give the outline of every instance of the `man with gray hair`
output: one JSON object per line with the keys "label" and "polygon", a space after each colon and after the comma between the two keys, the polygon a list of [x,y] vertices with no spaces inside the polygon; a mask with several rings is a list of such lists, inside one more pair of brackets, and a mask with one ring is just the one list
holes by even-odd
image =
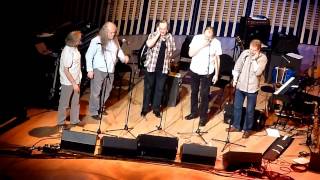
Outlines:
{"label": "man with gray hair", "polygon": [[86,60],[87,72],[87,76],[91,79],[90,90],[89,111],[92,118],[98,120],[100,119],[100,113],[105,114],[105,113],[102,109],[105,103],[109,96],[112,89],[114,77],[115,66],[117,62],[118,58],[124,63],[128,63],[129,57],[125,55],[119,44],[116,34],[117,28],[115,24],[111,22],[106,22],[100,30],[98,36],[97,36],[91,40],[90,44],[85,56]]}

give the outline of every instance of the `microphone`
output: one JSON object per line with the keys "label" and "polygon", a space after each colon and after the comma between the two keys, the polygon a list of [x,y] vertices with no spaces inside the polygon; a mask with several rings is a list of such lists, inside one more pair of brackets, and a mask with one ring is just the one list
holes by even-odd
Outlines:
{"label": "microphone", "polygon": [[127,39],[123,38],[123,39],[120,40],[119,38],[119,40],[121,44],[127,44],[128,46],[129,42]]}

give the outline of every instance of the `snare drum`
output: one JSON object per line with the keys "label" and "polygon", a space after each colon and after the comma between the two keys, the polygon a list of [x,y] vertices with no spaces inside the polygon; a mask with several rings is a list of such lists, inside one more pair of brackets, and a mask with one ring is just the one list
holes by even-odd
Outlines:
{"label": "snare drum", "polygon": [[295,76],[296,72],[293,70],[289,68],[284,67],[280,67],[276,66],[272,71],[272,83],[279,84],[283,84],[290,79],[290,78]]}

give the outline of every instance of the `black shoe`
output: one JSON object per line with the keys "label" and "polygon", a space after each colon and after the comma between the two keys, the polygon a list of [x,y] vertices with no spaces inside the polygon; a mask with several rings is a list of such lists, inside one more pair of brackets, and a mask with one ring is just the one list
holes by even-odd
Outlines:
{"label": "black shoe", "polygon": [[100,120],[100,116],[98,115],[92,115],[91,117],[96,120]]}
{"label": "black shoe", "polygon": [[245,131],[242,136],[242,138],[246,139],[249,138],[250,134],[251,135],[249,131]]}
{"label": "black shoe", "polygon": [[148,112],[149,111],[146,111],[142,110],[140,115],[143,117],[145,117]]}
{"label": "black shoe", "polygon": [[193,113],[190,114],[186,116],[185,117],[186,120],[190,120],[198,117],[198,115],[196,114],[191,114]]}
{"label": "black shoe", "polygon": [[200,120],[199,125],[200,126],[202,127],[205,126],[208,121],[209,120]]}
{"label": "black shoe", "polygon": [[154,115],[158,118],[161,118],[161,113],[158,111],[153,111]]}

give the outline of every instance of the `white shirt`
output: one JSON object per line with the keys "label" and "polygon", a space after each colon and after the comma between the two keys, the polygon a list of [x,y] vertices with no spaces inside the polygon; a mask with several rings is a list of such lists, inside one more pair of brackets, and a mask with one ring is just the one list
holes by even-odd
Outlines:
{"label": "white shirt", "polygon": [[92,71],[97,68],[101,71],[110,73],[114,73],[115,67],[116,64],[118,60],[117,58],[118,56],[123,63],[125,60],[125,56],[123,52],[114,41],[109,41],[109,42],[104,50],[104,55],[102,52],[102,48],[100,38],[100,36],[97,36],[91,40],[90,44],[85,56],[86,60],[86,63],[87,71]]}
{"label": "white shirt", "polygon": [[[214,72],[214,59],[217,56],[222,54],[221,44],[219,40],[216,38],[214,38],[209,45],[199,50],[197,54],[193,56],[191,61],[190,68],[191,71],[200,75],[205,75],[210,74]],[[198,48],[196,47],[202,44],[206,41],[204,34],[200,34],[202,35],[195,35],[192,40],[192,41],[189,46],[191,50],[191,48]],[[208,66],[209,68],[209,73],[208,70]]]}
{"label": "white shirt", "polygon": [[82,77],[81,68],[81,55],[79,51],[76,47],[65,46],[63,50],[62,51],[60,59],[60,65],[59,69],[60,77],[60,83],[64,85],[72,85],[72,84],[67,78],[64,72],[64,67],[70,68],[69,69],[69,71],[73,78],[77,84],[81,84],[80,83]]}

